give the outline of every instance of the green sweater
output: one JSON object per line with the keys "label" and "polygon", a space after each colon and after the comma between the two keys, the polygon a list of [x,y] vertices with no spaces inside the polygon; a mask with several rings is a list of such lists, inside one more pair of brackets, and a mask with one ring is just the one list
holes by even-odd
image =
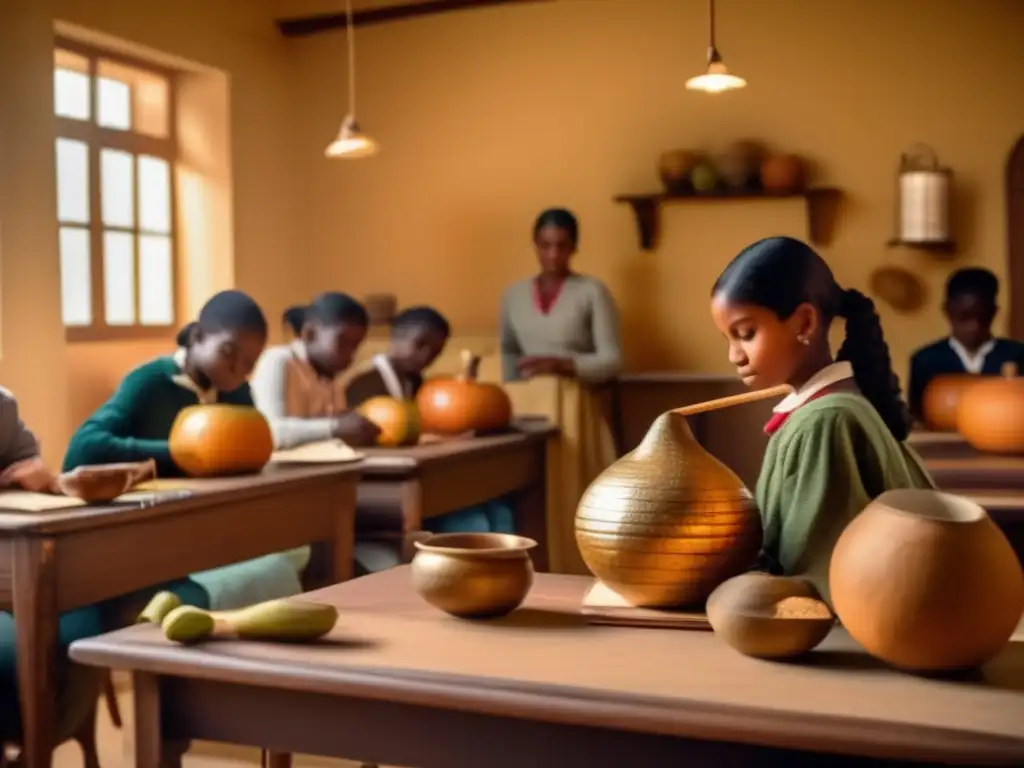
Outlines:
{"label": "green sweater", "polygon": [[[122,381],[116,392],[80,426],[71,439],[63,462],[63,471],[69,471],[81,465],[144,461],[152,457],[156,460],[159,476],[178,476],[182,474],[171,458],[168,445],[172,424],[181,409],[200,403],[198,394],[174,380],[183,373],[172,356],[158,358],[131,371]],[[216,402],[254,406],[248,383],[233,392],[218,394]]]}
{"label": "green sweater", "polygon": [[885,490],[905,488],[935,488],[917,455],[893,436],[871,404],[860,394],[832,393],[798,407],[769,441],[756,492],[764,533],[763,559],[774,573],[806,576],[829,603],[828,570],[833,546],[849,521]]}

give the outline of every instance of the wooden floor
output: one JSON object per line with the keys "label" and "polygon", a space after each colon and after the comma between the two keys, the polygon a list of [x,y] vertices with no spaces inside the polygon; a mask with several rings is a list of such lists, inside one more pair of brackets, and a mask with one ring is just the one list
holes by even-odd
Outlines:
{"label": "wooden floor", "polygon": [[[184,758],[184,768],[239,768],[261,764],[259,750],[198,741]],[[98,728],[98,742],[99,758],[102,768],[119,768],[132,765],[129,740],[131,732],[130,726],[122,731],[114,727],[107,714],[105,706],[101,706]],[[82,768],[83,764],[80,750],[75,742],[67,742],[56,751],[52,768]],[[298,768],[358,768],[359,763],[304,756],[297,756],[293,764]],[[129,726],[132,711],[131,692],[122,690],[118,693],[122,717],[126,719],[125,725]]]}

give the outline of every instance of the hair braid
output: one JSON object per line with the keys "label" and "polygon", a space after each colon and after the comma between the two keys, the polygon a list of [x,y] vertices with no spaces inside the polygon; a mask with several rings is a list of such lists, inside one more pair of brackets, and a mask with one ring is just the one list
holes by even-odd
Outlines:
{"label": "hair braid", "polygon": [[909,410],[902,397],[898,378],[893,370],[889,348],[885,340],[880,318],[871,299],[853,288],[842,291],[838,315],[846,319],[846,336],[836,358],[848,361],[852,365],[856,382],[861,392],[873,405],[895,438],[901,442],[908,437],[912,420]]}

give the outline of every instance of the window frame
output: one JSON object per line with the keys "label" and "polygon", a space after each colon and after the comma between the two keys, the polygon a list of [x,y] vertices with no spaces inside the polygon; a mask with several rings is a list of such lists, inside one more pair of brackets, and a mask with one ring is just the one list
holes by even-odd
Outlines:
{"label": "window frame", "polygon": [[[89,233],[92,322],[86,326],[64,326],[66,342],[162,339],[173,338],[178,328],[183,306],[179,235],[177,174],[178,152],[177,127],[177,72],[144,60],[58,36],[54,38],[53,53],[63,49],[88,61],[90,118],[86,121],[53,114],[56,124],[55,140],[66,139],[85,143],[88,155],[89,222],[85,225],[66,223],[57,218],[56,233],[64,226],[78,226]],[[143,154],[164,160],[169,168],[170,245],[172,300],[172,318],[169,325],[144,325],[139,322],[141,293],[140,286],[139,237],[146,233],[139,225],[140,205],[138,156]],[[166,138],[158,138],[133,131],[103,127],[98,122],[98,73],[100,60],[105,60],[167,79],[167,109],[168,131]],[[135,283],[133,301],[136,322],[130,325],[107,325],[106,318],[104,235],[106,231],[132,234]],[[132,176],[135,222],[131,228],[104,225],[102,215],[101,152],[104,148],[131,153],[135,159]],[[134,87],[131,91],[132,108],[136,97]]]}

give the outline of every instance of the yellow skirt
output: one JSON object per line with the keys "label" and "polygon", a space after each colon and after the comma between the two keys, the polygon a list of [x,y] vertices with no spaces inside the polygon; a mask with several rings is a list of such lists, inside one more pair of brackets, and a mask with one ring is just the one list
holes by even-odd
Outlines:
{"label": "yellow skirt", "polygon": [[550,377],[539,377],[526,382],[510,382],[506,384],[516,414],[545,416],[558,426],[560,433],[550,444],[547,460],[547,525],[550,572],[588,575],[589,571],[580,557],[575,537],[575,512],[580,499],[587,486],[609,465],[617,458],[610,417],[611,391],[609,387],[589,387],[572,380]]}

